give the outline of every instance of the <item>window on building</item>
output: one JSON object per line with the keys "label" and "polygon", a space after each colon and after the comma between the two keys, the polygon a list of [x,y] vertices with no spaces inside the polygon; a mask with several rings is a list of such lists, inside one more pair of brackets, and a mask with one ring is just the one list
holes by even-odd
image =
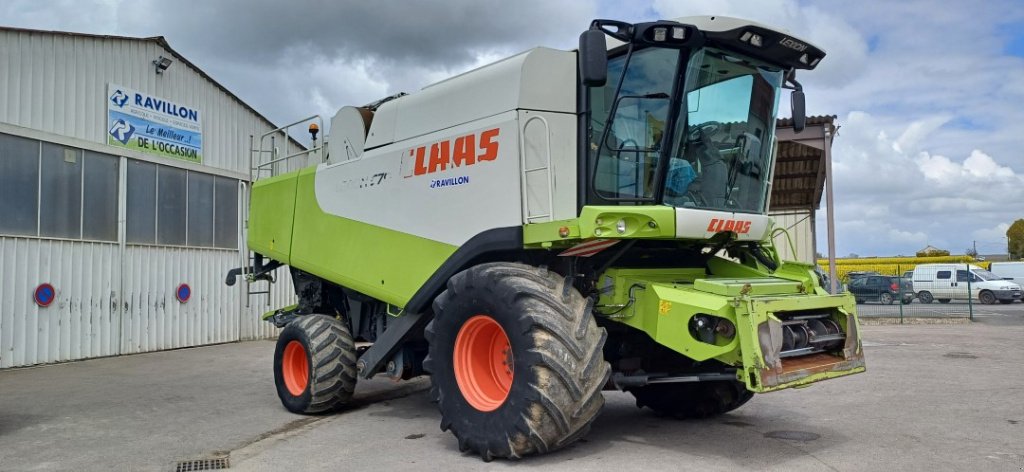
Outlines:
{"label": "window on building", "polygon": [[215,178],[213,175],[194,172],[188,172],[188,210],[187,245],[201,247],[212,247],[214,242],[214,182]]}
{"label": "window on building", "polygon": [[83,156],[81,150],[45,142],[42,146],[40,169],[41,169],[39,203],[39,235],[45,237],[81,239],[82,166]]}
{"label": "window on building", "polygon": [[187,206],[187,171],[180,169],[159,165],[157,175],[157,244],[185,246],[186,242]]}
{"label": "window on building", "polygon": [[[118,222],[121,157],[0,133],[0,235],[34,236],[116,242],[118,238]],[[238,180],[131,159],[126,160],[126,241],[130,243],[234,249],[238,247]]]}
{"label": "window on building", "polygon": [[40,142],[6,134],[0,134],[0,234],[36,236],[37,226]]}
{"label": "window on building", "polygon": [[156,191],[157,165],[129,158],[127,162],[126,242],[131,243],[156,244]]}
{"label": "window on building", "polygon": [[86,151],[84,156],[82,218],[82,239],[108,241],[118,241],[118,223],[119,157]]}
{"label": "window on building", "polygon": [[223,248],[237,248],[238,244],[238,180],[218,177],[216,179],[214,224],[215,246]]}

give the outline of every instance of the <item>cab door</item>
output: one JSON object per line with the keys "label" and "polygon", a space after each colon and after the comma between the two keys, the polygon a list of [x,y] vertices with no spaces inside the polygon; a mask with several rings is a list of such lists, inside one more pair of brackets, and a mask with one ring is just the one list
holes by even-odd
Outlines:
{"label": "cab door", "polygon": [[874,276],[868,277],[867,288],[867,292],[870,298],[874,300],[878,300],[883,290],[885,290],[887,286],[886,283],[886,278]]}
{"label": "cab door", "polygon": [[945,269],[936,271],[934,288],[932,291],[934,299],[950,299],[955,298],[955,287],[956,281],[951,270]]}
{"label": "cab door", "polygon": [[980,289],[978,286],[979,279],[972,273],[967,270],[956,270],[956,289],[957,293],[953,298],[963,299],[967,299],[968,287],[970,287],[970,298],[977,299],[980,294]]}

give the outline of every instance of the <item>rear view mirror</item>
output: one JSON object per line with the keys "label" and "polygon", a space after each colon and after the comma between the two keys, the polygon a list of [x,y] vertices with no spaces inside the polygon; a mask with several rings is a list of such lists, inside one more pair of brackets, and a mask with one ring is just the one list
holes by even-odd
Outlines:
{"label": "rear view mirror", "polygon": [[578,54],[579,70],[583,85],[587,87],[597,87],[604,86],[607,80],[607,48],[604,31],[594,29],[590,29],[581,34]]}
{"label": "rear view mirror", "polygon": [[791,93],[791,111],[793,122],[793,129],[795,133],[800,133],[805,128],[806,122],[805,97],[802,90],[796,90]]}

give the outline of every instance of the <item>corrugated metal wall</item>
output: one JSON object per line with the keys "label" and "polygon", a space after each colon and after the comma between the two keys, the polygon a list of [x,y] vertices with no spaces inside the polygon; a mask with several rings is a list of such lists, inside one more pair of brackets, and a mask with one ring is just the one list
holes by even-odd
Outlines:
{"label": "corrugated metal wall", "polygon": [[261,134],[274,128],[184,63],[177,61],[163,74],[156,74],[152,62],[160,56],[171,57],[170,53],[154,41],[88,37],[58,34],[0,30],[0,122],[99,143],[106,141],[107,84],[112,83],[132,88],[199,109],[201,113],[203,130],[204,165],[248,174],[248,140],[250,134]]}
{"label": "corrugated metal wall", "polygon": [[[120,332],[119,288],[120,274],[117,244],[75,242],[56,240],[0,237],[0,348],[0,368],[119,354]],[[56,289],[56,298],[49,307],[42,308],[33,303],[33,293],[37,285],[49,281]]]}
{"label": "corrugated metal wall", "polygon": [[[150,246],[0,235],[0,368],[29,365],[275,336],[277,330],[258,316],[271,308],[295,303],[287,270],[278,269],[271,296],[255,295],[247,309],[243,282],[229,288],[223,283],[226,271],[241,264],[243,253],[235,250]],[[165,74],[155,75],[152,60],[171,54],[155,41],[91,37],[76,35],[0,30],[0,124],[8,125],[3,132],[189,169],[241,177],[249,174],[248,137],[270,131],[274,127],[184,63],[176,60]],[[129,87],[199,109],[202,113],[204,166],[200,166],[106,146],[107,83]],[[33,289],[42,282],[53,283],[57,293],[53,305],[42,309],[33,302]],[[175,290],[180,283],[188,283],[193,293],[185,305],[175,299]]]}
{"label": "corrugated metal wall", "polygon": [[[238,256],[236,252],[222,250],[129,246],[126,250],[124,273],[124,287],[126,315],[123,321],[123,353],[133,353],[265,337],[275,334],[270,324],[259,320],[259,315],[268,310],[265,295],[254,296],[248,309],[244,308],[244,301],[240,295],[241,283],[229,288],[224,282],[225,268],[238,266]],[[292,303],[290,280],[283,269],[274,274],[281,278],[274,286],[271,305],[275,308]],[[192,289],[192,298],[186,303],[179,303],[175,296],[175,290],[181,283],[187,283]]]}
{"label": "corrugated metal wall", "polygon": [[[294,303],[290,279],[284,269],[277,270],[269,305],[267,295],[252,296],[250,308],[245,308],[241,283],[229,288],[224,282],[225,270],[238,265],[238,253],[234,251],[144,246],[127,246],[122,260],[119,244],[68,241],[51,239],[0,237],[0,368],[151,351],[276,336],[277,329],[258,318],[264,311]],[[34,288],[45,281],[56,288],[56,300],[48,307],[38,307],[33,300]],[[177,301],[174,290],[183,282],[192,288],[192,297],[184,304]]]}
{"label": "corrugated metal wall", "polygon": [[813,212],[809,211],[802,212],[791,212],[769,213],[774,218],[776,227],[784,228],[789,232],[796,253],[791,249],[788,241],[784,235],[780,234],[774,239],[774,243],[779,252],[782,259],[811,263],[815,262],[815,239]]}

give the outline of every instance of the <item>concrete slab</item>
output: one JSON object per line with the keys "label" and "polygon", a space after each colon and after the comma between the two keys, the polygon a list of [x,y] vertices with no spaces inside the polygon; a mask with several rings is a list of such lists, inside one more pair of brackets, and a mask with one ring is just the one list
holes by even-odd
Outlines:
{"label": "concrete slab", "polygon": [[104,359],[28,369],[0,371],[0,470],[172,470],[177,460],[217,456],[229,457],[232,470],[492,470],[510,467],[549,467],[570,470],[1004,470],[1020,472],[1024,464],[1024,391],[1020,363],[1024,356],[1024,325],[973,323],[968,325],[864,326],[868,373],[804,388],[757,396],[751,403],[724,417],[702,421],[672,421],[635,408],[630,394],[606,392],[607,406],[585,440],[561,452],[517,462],[488,462],[459,453],[454,437],[438,429],[439,415],[425,394],[426,378],[400,384],[385,379],[359,383],[356,406],[335,415],[304,417],[285,412],[275,395],[269,366],[274,343],[262,341]]}
{"label": "concrete slab", "polygon": [[728,415],[706,421],[679,421],[657,417],[646,410],[637,410],[629,393],[606,392],[607,405],[585,440],[562,451],[517,462],[499,461],[484,463],[477,458],[459,453],[454,437],[438,430],[439,415],[424,393],[377,404],[288,432],[271,442],[257,442],[232,454],[232,470],[257,471],[296,469],[313,471],[358,470],[418,471],[427,470],[500,470],[517,467],[569,470],[784,470],[788,471],[935,470],[1021,471],[1024,466],[1024,387],[1019,366],[1024,356],[1024,328],[971,325],[887,326],[863,327],[869,372],[805,388],[757,396],[749,404]]}
{"label": "concrete slab", "polygon": [[[86,361],[56,365],[0,371],[0,470],[168,470],[179,460],[223,454],[261,439],[320,421],[330,416],[305,417],[292,414],[281,406],[274,388],[271,366],[274,347],[273,341],[255,341]],[[398,384],[387,379],[359,383],[353,410],[379,399],[425,389],[426,381]]]}

